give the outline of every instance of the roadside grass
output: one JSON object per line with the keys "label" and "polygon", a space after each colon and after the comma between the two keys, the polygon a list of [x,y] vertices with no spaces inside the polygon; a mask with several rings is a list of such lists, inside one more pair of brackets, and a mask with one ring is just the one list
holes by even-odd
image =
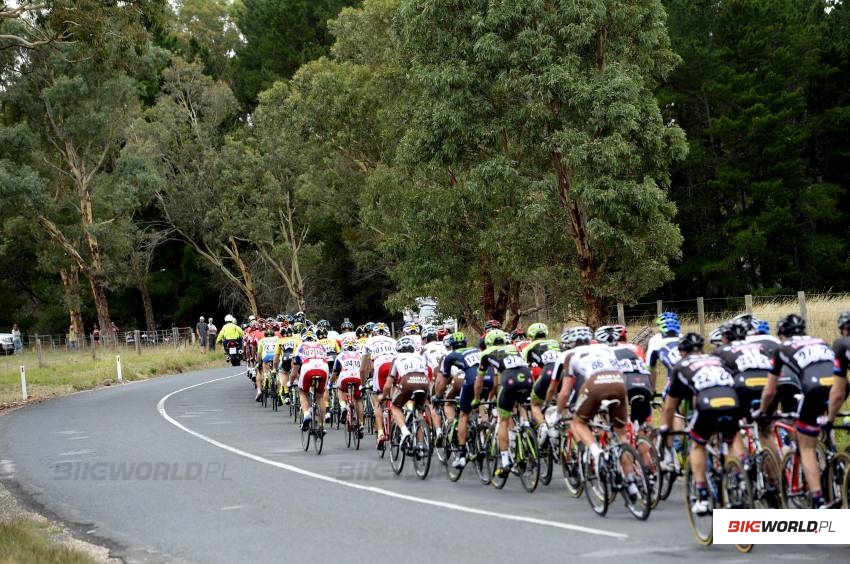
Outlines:
{"label": "roadside grass", "polygon": [[36,562],[40,564],[94,564],[95,560],[84,553],[55,542],[51,537],[51,526],[30,520],[20,519],[10,522],[0,522],[0,564],[27,564]]}
{"label": "roadside grass", "polygon": [[131,349],[100,349],[96,351],[96,359],[92,358],[91,351],[44,351],[41,368],[35,352],[0,357],[0,408],[22,402],[21,389],[20,366],[25,365],[28,393],[31,400],[38,400],[117,383],[116,355],[120,354],[124,381],[142,380],[157,376],[207,368],[224,366],[224,357],[216,352],[203,353],[196,346],[184,347],[162,347],[154,349],[143,349],[140,355]]}

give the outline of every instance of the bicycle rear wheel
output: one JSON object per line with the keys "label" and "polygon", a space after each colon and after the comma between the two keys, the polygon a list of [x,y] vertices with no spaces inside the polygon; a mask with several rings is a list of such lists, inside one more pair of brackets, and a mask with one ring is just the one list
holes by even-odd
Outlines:
{"label": "bicycle rear wheel", "polygon": [[[628,491],[628,489],[622,492],[626,507],[638,520],[645,520],[649,517],[652,507],[652,494],[649,477],[650,474],[642,460],[637,450],[627,444],[621,446],[621,453],[632,457],[633,461],[629,467],[634,477],[634,483],[637,487],[639,493],[633,497]],[[624,466],[628,463],[621,458],[622,464]],[[615,460],[613,464],[618,464]]]}
{"label": "bicycle rear wheel", "polygon": [[540,454],[535,431],[530,427],[524,427],[519,430],[516,446],[516,459],[520,471],[519,475],[521,483],[528,493],[533,493],[536,489],[540,480]]}
{"label": "bicycle rear wheel", "polygon": [[689,460],[685,466],[684,472],[685,488],[685,501],[688,518],[692,531],[699,544],[706,546],[712,544],[713,538],[713,530],[712,515],[714,507],[714,499],[710,493],[708,497],[709,511],[705,514],[698,514],[693,512],[693,505],[699,498],[694,475],[691,469]]}
{"label": "bicycle rear wheel", "polygon": [[489,458],[488,447],[488,430],[485,428],[478,428],[475,433],[470,435],[467,445],[469,454],[468,461],[472,455],[471,445],[475,443],[474,450],[475,452],[474,465],[477,475],[482,484],[489,484],[492,478],[491,468],[492,468]]}
{"label": "bicycle rear wheel", "polygon": [[752,490],[750,481],[746,473],[740,460],[736,458],[731,458],[725,461],[722,484],[724,507],[732,509],[746,509],[753,508]]}
{"label": "bicycle rear wheel", "polygon": [[547,438],[543,445],[539,445],[540,473],[540,480],[543,485],[550,485],[553,474],[555,455],[553,451],[551,438]]}
{"label": "bicycle rear wheel", "polygon": [[660,466],[658,453],[653,442],[648,437],[642,436],[638,436],[635,442],[637,451],[640,456],[645,468],[648,485],[650,492],[650,500],[652,509],[656,508],[661,500],[660,479]]}
{"label": "bicycle rear wheel", "polygon": [[491,465],[490,467],[491,483],[496,489],[500,489],[504,488],[507,478],[507,472],[498,477],[495,470],[501,466],[501,458],[497,435],[497,433],[495,432],[490,435],[488,447],[489,458]]}
{"label": "bicycle rear wheel", "polygon": [[430,425],[423,416],[422,411],[417,411],[414,422],[411,439],[414,443],[413,456],[414,469],[417,477],[423,480],[427,478],[430,469],[433,450],[432,445],[432,434]]}
{"label": "bicycle rear wheel", "polygon": [[[323,448],[324,436],[324,430],[322,427],[318,417],[314,417],[311,423],[311,432],[313,435],[313,444],[314,450],[317,455],[321,454]],[[319,411],[314,408],[314,412]]]}
{"label": "bicycle rear wheel", "polygon": [[755,469],[755,479],[751,481],[753,497],[753,507],[761,509],[777,509],[783,507],[781,493],[781,476],[779,462],[775,454],[770,449],[766,449],[757,455]]}
{"label": "bicycle rear wheel", "polygon": [[442,426],[442,437],[441,444],[435,446],[435,449],[438,460],[443,466],[447,466],[456,442],[457,424],[454,420],[450,422],[444,418]]}

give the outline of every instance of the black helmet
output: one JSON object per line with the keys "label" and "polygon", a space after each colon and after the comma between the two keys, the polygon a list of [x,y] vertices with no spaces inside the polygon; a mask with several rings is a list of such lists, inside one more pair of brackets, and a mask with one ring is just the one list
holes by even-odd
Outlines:
{"label": "black helmet", "polygon": [[780,319],[777,325],[777,334],[786,337],[805,334],[806,330],[806,323],[803,318],[796,314],[790,314]]}
{"label": "black helmet", "polygon": [[720,326],[720,330],[722,335],[730,341],[740,341],[745,339],[749,330],[749,322],[741,319],[734,319]]}
{"label": "black helmet", "polygon": [[323,339],[327,338],[328,334],[328,331],[326,327],[322,325],[320,325],[315,328],[315,332],[318,339]]}
{"label": "black helmet", "polygon": [[678,349],[683,352],[688,353],[702,350],[704,345],[704,341],[701,335],[692,332],[684,335],[679,339],[678,345]]}
{"label": "black helmet", "polygon": [[850,328],[850,310],[845,310],[839,315],[838,320],[838,326],[839,330],[846,328]]}
{"label": "black helmet", "polygon": [[341,330],[346,331],[352,331],[354,330],[354,326],[352,322],[347,318],[345,318],[343,322],[342,322],[340,326]]}

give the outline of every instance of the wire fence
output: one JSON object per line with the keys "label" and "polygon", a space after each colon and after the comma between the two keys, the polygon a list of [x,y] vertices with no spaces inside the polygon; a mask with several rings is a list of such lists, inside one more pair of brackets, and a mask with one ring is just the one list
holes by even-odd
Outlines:
{"label": "wire fence", "polygon": [[160,347],[177,347],[188,344],[195,344],[197,339],[192,327],[174,327],[166,330],[146,331],[136,330],[105,333],[98,335],[90,334],[75,338],[69,334],[58,335],[32,334],[21,334],[22,351],[34,351],[41,354],[53,352],[80,351],[90,351],[94,349],[135,350],[143,348]]}

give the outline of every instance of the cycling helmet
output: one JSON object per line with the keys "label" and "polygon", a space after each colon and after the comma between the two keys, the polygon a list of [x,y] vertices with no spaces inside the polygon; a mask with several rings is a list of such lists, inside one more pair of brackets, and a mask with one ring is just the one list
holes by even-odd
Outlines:
{"label": "cycling helmet", "polygon": [[345,332],[354,330],[354,326],[352,322],[347,318],[346,317],[342,323],[341,322],[340,329]]}
{"label": "cycling helmet", "polygon": [[485,333],[490,330],[493,329],[497,329],[501,327],[501,323],[497,320],[489,320],[484,323],[484,329]]}
{"label": "cycling helmet", "polygon": [[839,330],[845,329],[846,328],[850,328],[850,310],[844,310],[839,316],[837,321]]}
{"label": "cycling helmet", "polygon": [[680,323],[676,314],[672,312],[664,312],[656,318],[656,325],[660,333],[664,336],[678,336],[681,331]]}
{"label": "cycling helmet", "polygon": [[432,327],[428,327],[423,330],[422,335],[424,342],[431,342],[439,340],[436,328]]}
{"label": "cycling helmet", "polygon": [[723,344],[723,338],[722,340],[723,334],[721,329],[722,325],[710,331],[709,337],[710,343],[716,346],[719,346]]}
{"label": "cycling helmet", "polygon": [[320,319],[317,323],[317,327],[329,329],[331,326],[329,322],[325,319]]}
{"label": "cycling helmet", "polygon": [[281,313],[279,313],[275,318],[278,323],[281,323],[285,321],[285,318],[283,314]]}
{"label": "cycling helmet", "polygon": [[768,321],[760,319],[754,319],[752,323],[751,330],[751,334],[762,335],[770,335],[770,325]]}
{"label": "cycling helmet", "polygon": [[618,342],[626,342],[628,337],[628,331],[625,325],[617,324],[612,326],[618,333]]}
{"label": "cycling helmet", "polygon": [[790,314],[780,319],[777,325],[777,334],[786,337],[805,334],[806,330],[806,323],[803,318],[796,314]]}
{"label": "cycling helmet", "polygon": [[449,331],[447,328],[443,327],[439,327],[437,330],[437,338],[441,340],[445,339],[446,337],[450,335]]}
{"label": "cycling helmet", "polygon": [[366,333],[366,332],[362,325],[361,326],[357,326],[355,330],[355,334],[358,338],[362,337],[367,334]]}
{"label": "cycling helmet", "polygon": [[400,353],[413,353],[416,347],[414,341],[409,337],[405,336],[398,340],[396,344],[396,351]]}
{"label": "cycling helmet", "polygon": [[543,323],[534,323],[528,328],[527,334],[530,339],[542,339],[547,337],[549,331],[547,325]]}
{"label": "cycling helmet", "polygon": [[699,334],[691,332],[684,335],[679,339],[678,348],[681,352],[688,353],[702,350],[704,345],[704,340]]}
{"label": "cycling helmet", "polygon": [[249,322],[257,320],[256,319],[256,317],[254,315],[250,315],[248,319]]}
{"label": "cycling helmet", "polygon": [[566,331],[567,335],[566,344],[568,348],[590,344],[593,338],[593,334],[590,328],[586,326],[579,326],[570,328]]}
{"label": "cycling helmet", "polygon": [[378,335],[385,335],[383,336],[389,335],[390,331],[386,324],[382,322],[374,324],[373,330],[373,334]]}
{"label": "cycling helmet", "polygon": [[467,345],[467,341],[464,333],[459,331],[448,336],[449,341],[448,347],[454,350],[466,347]]}
{"label": "cycling helmet", "polygon": [[442,340],[443,345],[447,348],[445,349],[450,349],[451,347],[450,343],[451,339],[451,335],[446,335]]}
{"label": "cycling helmet", "polygon": [[734,341],[740,341],[745,339],[749,328],[748,323],[746,323],[742,320],[734,320],[733,320],[723,324],[720,327],[723,336],[731,342]]}
{"label": "cycling helmet", "polygon": [[364,325],[364,331],[365,331],[367,335],[372,335],[374,332],[374,328],[375,330],[376,323],[373,322],[369,322]]}
{"label": "cycling helmet", "polygon": [[507,334],[503,331],[499,329],[491,329],[485,337],[485,346],[489,347],[494,346],[498,346],[507,344],[509,338]]}
{"label": "cycling helmet", "polygon": [[236,319],[230,314],[227,314],[224,319],[225,323],[236,323]]}
{"label": "cycling helmet", "polygon": [[306,329],[301,333],[301,337],[302,341],[316,341],[317,337],[315,332],[312,327]]}
{"label": "cycling helmet", "polygon": [[328,335],[328,331],[326,327],[320,325],[316,327],[315,332],[318,339],[323,339],[327,338]]}
{"label": "cycling helmet", "polygon": [[273,328],[269,327],[265,329],[264,334],[265,337],[273,337],[275,333]]}
{"label": "cycling helmet", "polygon": [[607,325],[605,326],[601,326],[597,328],[594,334],[594,338],[601,343],[605,343],[611,346],[615,345],[619,339],[619,332],[612,326]]}
{"label": "cycling helmet", "polygon": [[420,329],[419,325],[414,322],[404,324],[403,331],[404,335],[416,335],[420,334]]}
{"label": "cycling helmet", "polygon": [[510,338],[511,342],[514,342],[526,339],[526,335],[525,330],[519,328],[510,333]]}
{"label": "cycling helmet", "polygon": [[356,341],[350,338],[346,338],[348,339],[344,339],[341,345],[342,350],[347,351],[356,351],[358,347]]}
{"label": "cycling helmet", "polygon": [[298,322],[296,321],[293,325],[293,332],[299,334],[303,333],[305,327],[303,322]]}
{"label": "cycling helmet", "polygon": [[305,319],[305,315],[302,311],[298,311],[293,317],[294,321],[304,323],[306,318]]}
{"label": "cycling helmet", "polygon": [[293,334],[293,328],[287,325],[282,328],[281,331],[282,336],[287,337],[291,337]]}

